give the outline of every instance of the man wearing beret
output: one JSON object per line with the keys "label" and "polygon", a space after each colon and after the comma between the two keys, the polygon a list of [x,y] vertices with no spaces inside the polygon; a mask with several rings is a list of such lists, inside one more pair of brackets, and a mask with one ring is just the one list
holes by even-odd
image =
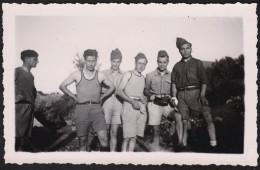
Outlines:
{"label": "man wearing beret", "polygon": [[[117,141],[117,134],[118,128],[121,123],[121,122],[122,100],[114,93],[113,95],[108,98],[104,101],[103,106],[105,114],[106,124],[107,122],[108,129],[110,129],[110,151],[116,151]],[[120,70],[120,66],[122,59],[122,55],[118,48],[114,50],[112,50],[111,55],[110,62],[111,60],[111,68],[103,71],[102,72],[113,84],[116,88],[117,88],[122,77],[122,71]],[[102,91],[102,93],[104,93],[108,90],[106,86],[103,86]]]}
{"label": "man wearing beret", "polygon": [[209,135],[210,141],[210,145],[214,147],[217,145],[216,137],[215,132],[215,128],[210,111],[207,100],[205,96],[208,81],[205,70],[203,64],[200,60],[193,58],[191,54],[192,50],[192,44],[184,39],[182,38],[177,38],[176,45],[182,57],[181,61],[177,62],[174,67],[172,71],[173,97],[177,97],[178,101],[178,109],[182,116],[183,122],[183,136],[182,145],[187,148],[187,142],[188,132],[187,134],[189,115],[192,114],[202,114],[207,124],[207,128]]}
{"label": "man wearing beret", "polygon": [[147,74],[145,80],[146,80],[146,84],[144,93],[147,95],[150,100],[147,106],[149,116],[149,120],[148,124],[152,126],[153,130],[153,143],[149,146],[151,146],[151,150],[155,151],[159,151],[159,143],[160,125],[162,116],[169,118],[173,118],[176,120],[172,122],[172,129],[175,129],[176,124],[177,133],[179,142],[181,142],[183,133],[182,130],[183,129],[182,124],[181,116],[175,108],[176,106],[171,105],[171,100],[175,100],[177,99],[172,99],[171,94],[171,72],[168,71],[167,68],[169,61],[169,57],[166,51],[162,50],[158,52],[157,61],[158,67],[153,71]]}
{"label": "man wearing beret", "polygon": [[146,107],[146,100],[144,96],[144,92],[145,82],[144,76],[141,74],[145,69],[147,63],[147,59],[143,53],[138,53],[135,59],[135,68],[133,71],[129,71],[123,74],[123,76],[116,92],[116,94],[124,100],[123,107],[122,115],[123,127],[123,138],[122,151],[134,151],[137,136],[142,137],[144,136],[144,132],[147,118]]}
{"label": "man wearing beret", "polygon": [[37,66],[38,60],[38,53],[33,50],[26,50],[21,52],[21,59],[23,63],[22,67],[19,67],[15,69],[15,122],[16,128],[15,126],[16,131],[15,135],[16,139],[15,148],[16,151],[26,151],[26,145],[30,145],[32,150],[34,150],[34,148],[31,143],[29,139],[30,136],[31,138],[33,123],[34,116],[33,113],[34,105],[37,93],[34,83],[34,77],[31,72],[31,69]]}
{"label": "man wearing beret", "polygon": [[[100,142],[102,151],[108,151],[107,128],[103,110],[101,106],[102,100],[112,94],[115,90],[115,88],[110,80],[102,73],[97,71],[95,68],[97,61],[98,54],[96,50],[89,49],[84,52],[84,59],[85,65],[83,69],[78,70],[74,72],[67,78],[62,82],[60,86],[60,90],[71,97],[76,101],[75,115],[77,135],[79,139],[79,151],[87,151],[88,134],[91,126],[93,128],[94,132],[96,132]],[[66,87],[71,84],[75,82],[77,94],[74,94]],[[101,96],[101,82],[108,87],[107,92]]]}

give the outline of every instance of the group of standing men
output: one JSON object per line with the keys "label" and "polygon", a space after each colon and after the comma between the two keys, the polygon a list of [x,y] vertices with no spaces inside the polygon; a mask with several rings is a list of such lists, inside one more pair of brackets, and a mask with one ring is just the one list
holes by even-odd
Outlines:
{"label": "group of standing men", "polygon": [[[202,114],[207,123],[207,127],[210,139],[210,146],[217,146],[215,133],[215,129],[205,95],[208,82],[202,62],[196,59],[191,56],[192,44],[184,39],[177,38],[176,44],[182,57],[181,61],[175,64],[172,73],[166,69],[169,62],[169,57],[166,51],[162,50],[158,52],[157,60],[158,66],[153,72],[149,73],[145,77],[141,74],[145,69],[148,62],[146,56],[142,53],[138,53],[135,59],[135,69],[122,73],[120,66],[122,59],[122,54],[117,48],[111,52],[111,68],[100,72],[95,69],[97,61],[98,55],[97,51],[89,49],[85,51],[83,56],[85,64],[84,68],[76,71],[63,81],[60,86],[60,90],[71,97],[76,101],[75,115],[77,135],[79,140],[79,151],[86,151],[88,146],[88,134],[91,128],[95,131],[98,137],[103,151],[116,151],[117,141],[117,133],[119,125],[123,124],[123,136],[122,151],[134,151],[137,136],[143,137],[148,118],[148,125],[151,125],[153,130],[153,141],[150,145],[151,151],[159,151],[159,139],[160,125],[162,116],[175,118],[172,125],[176,130],[178,138],[178,147],[185,149],[187,145],[189,114]],[[25,112],[20,107],[21,102],[16,102],[16,132],[20,129],[19,119],[22,112]],[[20,69],[32,61],[37,61],[38,56],[29,54],[23,60],[24,64]],[[28,131],[31,127],[28,122],[23,134],[16,134],[17,140],[28,136]],[[76,83],[76,90],[77,94],[74,94],[66,87],[72,83]],[[28,86],[33,93],[35,89],[32,79],[25,80],[32,82],[33,86]],[[18,79],[16,74],[15,82],[16,88],[20,87]],[[30,70],[23,69],[27,75],[31,75]],[[37,66],[31,63],[30,68]],[[16,91],[16,97],[20,94]],[[33,101],[29,104],[33,106]],[[32,113],[28,111],[31,117]],[[110,137],[110,142],[107,141]]]}

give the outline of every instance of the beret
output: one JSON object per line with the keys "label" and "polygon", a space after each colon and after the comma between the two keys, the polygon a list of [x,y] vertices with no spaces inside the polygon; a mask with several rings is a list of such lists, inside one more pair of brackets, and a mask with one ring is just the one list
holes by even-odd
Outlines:
{"label": "beret", "polygon": [[146,59],[147,63],[148,61],[146,57],[143,53],[138,53],[136,57],[135,56],[135,61],[138,61],[140,59]]}
{"label": "beret", "polygon": [[182,38],[177,37],[176,41],[176,45],[179,50],[183,44],[188,44],[186,43],[190,44],[191,47],[192,45],[192,44],[186,40]]}
{"label": "beret", "polygon": [[113,49],[111,53],[111,58],[109,59],[113,60],[118,59],[122,59],[122,55],[119,49],[117,47],[114,51]]}
{"label": "beret", "polygon": [[85,50],[83,56],[85,58],[88,56],[93,56],[97,57],[98,56],[98,52],[94,49],[87,49],[89,50]]}
{"label": "beret", "polygon": [[32,50],[25,50],[21,52],[21,59],[24,60],[26,56],[27,57],[38,57],[38,53],[36,51]]}

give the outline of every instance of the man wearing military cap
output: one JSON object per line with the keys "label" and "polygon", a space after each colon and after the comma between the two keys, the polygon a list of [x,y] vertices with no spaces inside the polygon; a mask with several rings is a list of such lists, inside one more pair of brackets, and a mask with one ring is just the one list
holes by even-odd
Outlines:
{"label": "man wearing military cap", "polygon": [[[158,67],[153,71],[147,74],[145,80],[146,83],[144,93],[148,97],[150,101],[147,105],[148,110],[149,118],[148,124],[152,126],[153,130],[153,141],[150,146],[152,151],[159,151],[159,141],[160,125],[162,116],[165,116],[167,118],[174,118],[175,121],[172,121],[172,129],[176,128],[179,142],[181,142],[182,138],[182,123],[181,116],[178,112],[175,106],[171,105],[171,100],[176,100],[171,98],[171,72],[168,71],[167,68],[169,61],[169,57],[166,51],[162,50],[158,52],[157,61]],[[176,126],[175,125],[176,122]]]}
{"label": "man wearing military cap", "polygon": [[38,54],[36,51],[32,50],[26,50],[21,52],[21,59],[23,63],[22,67],[17,67],[15,70],[15,127],[16,131],[15,132],[16,141],[15,144],[15,150],[18,151],[26,151],[26,145],[30,145],[31,146],[31,150],[34,151],[34,148],[31,143],[29,139],[30,136],[31,138],[32,133],[33,121],[34,117],[33,112],[35,101],[37,93],[34,83],[34,77],[32,73],[31,74],[31,69],[37,66],[38,60]]}
{"label": "man wearing military cap", "polygon": [[123,107],[122,115],[123,127],[123,138],[122,151],[134,151],[137,136],[142,137],[144,136],[144,132],[147,118],[146,107],[146,100],[144,96],[144,92],[145,82],[144,76],[141,74],[145,69],[147,63],[147,59],[143,53],[138,53],[135,59],[135,70],[124,73],[120,83],[117,89],[116,94],[124,100]]}
{"label": "man wearing military cap", "polygon": [[173,90],[172,88],[173,97],[177,97],[178,101],[178,109],[182,116],[183,122],[183,137],[182,144],[185,148],[187,146],[187,142],[188,132],[187,134],[189,115],[192,114],[198,114],[202,113],[203,116],[207,124],[207,129],[209,134],[210,140],[210,145],[214,147],[217,145],[216,137],[215,132],[215,128],[210,111],[207,100],[205,96],[208,81],[205,70],[203,64],[200,60],[193,58],[191,54],[192,50],[192,44],[186,40],[182,38],[177,38],[176,45],[182,57],[181,61],[177,62],[173,68],[172,73],[172,78]]}
{"label": "man wearing military cap", "polygon": [[[105,98],[111,95],[115,90],[115,88],[110,80],[102,73],[97,71],[95,68],[97,61],[98,54],[96,50],[89,49],[84,52],[84,61],[85,65],[83,69],[78,70],[73,73],[61,83],[60,88],[61,91],[73,98],[76,102],[75,114],[77,135],[79,139],[79,151],[86,151],[87,149],[88,134],[91,126],[93,128],[94,132],[96,132],[100,142],[102,151],[108,151],[108,143],[106,122],[101,104]],[[66,87],[71,84],[75,82],[77,94],[74,94]],[[106,93],[101,96],[101,85],[102,83],[108,87]]]}
{"label": "man wearing military cap", "polygon": [[[122,101],[115,93],[108,97],[104,102],[103,105],[105,116],[106,121],[108,128],[110,131],[110,151],[116,151],[117,141],[117,134],[118,128],[121,123],[121,122]],[[115,50],[112,50],[110,59],[111,63],[111,67],[108,69],[101,72],[113,83],[113,84],[117,89],[123,73],[120,68],[120,66],[122,59],[122,55],[119,49],[116,48]],[[103,86],[102,91],[102,93],[104,93],[109,89],[105,86]]]}

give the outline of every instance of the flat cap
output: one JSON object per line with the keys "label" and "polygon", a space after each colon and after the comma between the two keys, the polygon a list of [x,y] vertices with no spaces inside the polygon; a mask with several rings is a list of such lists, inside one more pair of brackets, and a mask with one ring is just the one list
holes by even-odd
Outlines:
{"label": "flat cap", "polygon": [[21,59],[24,60],[26,56],[27,57],[38,57],[38,53],[36,51],[32,50],[25,50],[21,52]]}

